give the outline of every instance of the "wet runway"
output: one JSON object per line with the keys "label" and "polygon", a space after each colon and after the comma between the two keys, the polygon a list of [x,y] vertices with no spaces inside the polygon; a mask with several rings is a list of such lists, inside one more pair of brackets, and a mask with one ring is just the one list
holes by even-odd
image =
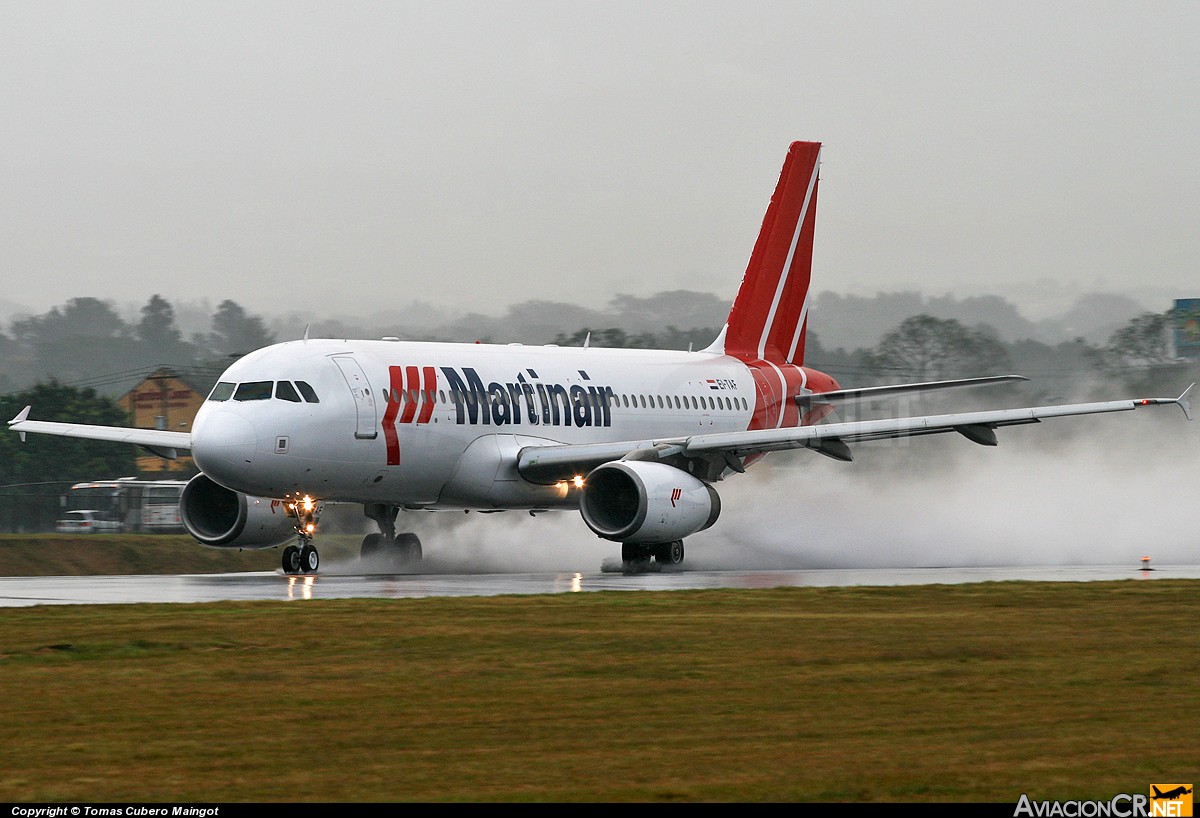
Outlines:
{"label": "wet runway", "polygon": [[0,607],[70,604],[194,603],[235,600],[292,601],[346,598],[415,598],[441,596],[477,596],[615,591],[657,591],[728,588],[752,589],[791,586],[877,586],[967,583],[1012,580],[1061,581],[1140,580],[1200,577],[1200,565],[1157,566],[1148,572],[1136,566],[1020,566],[1006,567],[739,571],[681,570],[627,574],[618,571],[466,574],[383,574],[325,573],[308,576],[286,576],[279,572],[196,575],[50,577],[0,577]]}

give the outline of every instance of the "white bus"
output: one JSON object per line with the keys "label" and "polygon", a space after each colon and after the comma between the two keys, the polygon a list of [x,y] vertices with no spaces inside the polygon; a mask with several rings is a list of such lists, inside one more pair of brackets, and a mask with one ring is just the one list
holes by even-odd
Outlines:
{"label": "white bus", "polygon": [[140,480],[136,478],[122,478],[115,480],[80,483],[73,485],[63,498],[62,503],[65,510],[91,510],[99,512],[102,519],[121,522],[122,531],[138,533],[172,533],[184,531],[179,508],[180,496],[186,481],[174,480]]}

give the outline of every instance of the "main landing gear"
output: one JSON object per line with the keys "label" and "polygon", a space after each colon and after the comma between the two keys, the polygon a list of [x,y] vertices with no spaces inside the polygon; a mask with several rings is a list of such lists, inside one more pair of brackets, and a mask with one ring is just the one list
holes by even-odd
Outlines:
{"label": "main landing gear", "polygon": [[316,573],[320,563],[319,553],[312,543],[321,509],[321,504],[306,495],[302,500],[286,504],[287,512],[296,518],[296,529],[298,537],[298,543],[285,548],[282,555],[282,567],[285,574]]}
{"label": "main landing gear", "polygon": [[622,543],[622,567],[625,572],[640,572],[650,569],[652,558],[655,568],[676,567],[682,564],[685,556],[685,552],[683,540],[676,540],[671,542],[658,544],[644,544]]}
{"label": "main landing gear", "polygon": [[422,558],[422,548],[420,540],[416,534],[409,532],[395,534],[395,521],[399,511],[399,507],[382,504],[364,504],[364,514],[379,526],[381,532],[367,535],[362,542],[360,553],[361,560],[396,569],[419,562]]}

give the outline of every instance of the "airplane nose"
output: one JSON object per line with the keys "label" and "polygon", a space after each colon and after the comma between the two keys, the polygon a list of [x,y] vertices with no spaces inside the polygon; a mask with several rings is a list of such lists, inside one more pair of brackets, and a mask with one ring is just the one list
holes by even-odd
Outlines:
{"label": "airplane nose", "polygon": [[193,430],[193,441],[192,457],[199,468],[211,477],[218,478],[224,474],[236,475],[244,473],[251,465],[256,455],[257,439],[254,425],[247,419],[229,411],[206,412],[202,422],[199,416]]}

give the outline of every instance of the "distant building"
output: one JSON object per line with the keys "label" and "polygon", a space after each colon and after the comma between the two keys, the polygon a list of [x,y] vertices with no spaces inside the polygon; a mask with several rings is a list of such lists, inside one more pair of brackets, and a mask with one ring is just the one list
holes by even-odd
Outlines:
{"label": "distant building", "polygon": [[1192,299],[1177,299],[1174,303],[1173,319],[1174,323],[1174,335],[1175,347],[1177,356],[1192,359],[1200,359],[1200,298]]}
{"label": "distant building", "polygon": [[[126,394],[117,399],[117,403],[127,411],[135,428],[156,429],[190,433],[194,419],[206,395],[195,385],[189,382],[171,369],[161,368],[150,375]],[[191,458],[181,454],[177,460],[172,461],[147,453],[137,459],[137,470],[144,475],[176,475],[195,471]]]}

